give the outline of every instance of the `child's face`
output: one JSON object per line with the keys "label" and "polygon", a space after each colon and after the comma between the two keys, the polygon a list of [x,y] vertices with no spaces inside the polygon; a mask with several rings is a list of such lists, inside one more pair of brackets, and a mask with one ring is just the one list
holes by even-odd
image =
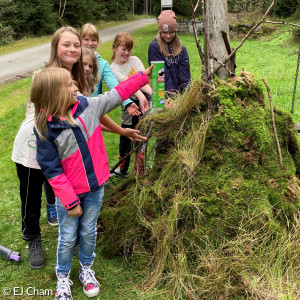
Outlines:
{"label": "child's face", "polygon": [[72,100],[74,100],[74,103],[71,103],[71,105],[75,103],[76,103],[77,95],[78,88],[77,87],[74,83],[74,82],[70,76],[70,79],[68,85],[69,90],[72,96]]}
{"label": "child's face", "polygon": [[75,63],[80,59],[81,53],[81,47],[79,38],[73,33],[67,31],[62,33],[61,37],[58,43],[57,50],[57,54],[63,65],[71,71],[72,68]]}
{"label": "child's face", "polygon": [[169,31],[165,32],[162,32],[160,33],[161,37],[164,41],[168,43],[172,41],[176,34],[176,32],[174,31]]}
{"label": "child's face", "polygon": [[83,59],[84,73],[87,78],[92,72],[93,68],[93,61],[91,57],[89,56],[91,55],[86,54],[82,57]]}
{"label": "child's face", "polygon": [[115,62],[119,64],[123,64],[127,62],[128,61],[131,54],[132,49],[129,49],[124,46],[125,45],[119,45],[115,50]]}
{"label": "child's face", "polygon": [[84,46],[92,50],[92,51],[96,51],[99,44],[99,42],[95,37],[89,36],[85,36],[82,40],[82,42],[83,46]]}

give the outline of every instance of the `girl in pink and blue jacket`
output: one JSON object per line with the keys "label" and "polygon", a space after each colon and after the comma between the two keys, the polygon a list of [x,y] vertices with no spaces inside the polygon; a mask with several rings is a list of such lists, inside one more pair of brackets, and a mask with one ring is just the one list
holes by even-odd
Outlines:
{"label": "girl in pink and blue jacket", "polygon": [[[138,73],[127,80],[119,84],[112,90],[95,98],[88,98],[81,96],[77,96],[77,88],[72,81],[71,74],[63,68],[51,68],[35,72],[30,98],[35,107],[35,132],[37,139],[37,160],[43,173],[52,187],[57,198],[57,211],[59,223],[59,230],[56,272],[58,281],[57,286],[57,299],[63,295],[67,299],[71,299],[70,287],[72,283],[69,278],[72,261],[72,252],[78,230],[80,238],[79,260],[80,264],[79,278],[83,285],[84,292],[89,298],[99,294],[99,285],[91,268],[95,255],[94,251],[96,240],[96,224],[103,197],[103,183],[109,178],[110,173],[99,120],[102,116],[115,108],[144,85],[149,83],[148,77],[151,73],[152,66],[146,70]],[[86,286],[87,278],[90,283]]]}

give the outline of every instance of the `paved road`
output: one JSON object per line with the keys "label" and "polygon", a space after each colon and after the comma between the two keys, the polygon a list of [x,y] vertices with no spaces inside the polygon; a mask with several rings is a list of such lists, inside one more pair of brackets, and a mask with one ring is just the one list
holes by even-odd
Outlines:
{"label": "paved road", "polygon": [[[48,60],[50,56],[50,42],[31,48],[23,50],[0,56],[0,84],[12,81],[18,78],[27,76],[32,72],[44,66],[44,62]],[[144,19],[136,21],[113,27],[99,31],[100,36],[102,43],[104,43],[110,40],[113,40],[116,34],[123,31],[126,32],[132,32],[137,29],[156,22],[156,19]]]}

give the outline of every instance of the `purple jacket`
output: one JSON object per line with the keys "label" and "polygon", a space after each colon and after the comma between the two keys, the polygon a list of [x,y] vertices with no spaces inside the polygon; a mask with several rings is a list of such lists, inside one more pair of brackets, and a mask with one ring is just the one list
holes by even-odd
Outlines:
{"label": "purple jacket", "polygon": [[115,108],[139,89],[150,81],[143,72],[138,72],[127,80],[118,84],[115,88],[108,92],[95,98],[88,98],[81,96],[77,97],[77,102],[72,109],[72,114],[78,125],[72,126],[65,122],[61,121],[56,117],[50,117],[48,121],[48,132],[47,141],[41,140],[35,131],[37,138],[37,159],[42,171],[53,188],[55,195],[59,198],[66,209],[70,209],[81,202],[77,195],[87,192],[96,190],[100,186],[109,178],[110,172],[99,119],[102,116]]}
{"label": "purple jacket", "polygon": [[163,56],[159,48],[156,38],[150,43],[148,50],[148,62],[150,66],[151,61],[164,61],[165,63],[164,71],[165,81],[165,90],[168,92],[178,92],[182,93],[187,85],[190,83],[191,79],[189,60],[188,54],[186,48],[182,45],[182,50],[177,57],[171,56]]}

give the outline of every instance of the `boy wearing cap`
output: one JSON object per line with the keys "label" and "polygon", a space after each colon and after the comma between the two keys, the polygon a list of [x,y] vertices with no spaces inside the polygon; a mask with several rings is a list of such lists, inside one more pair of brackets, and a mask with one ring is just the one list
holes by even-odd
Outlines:
{"label": "boy wearing cap", "polygon": [[163,10],[158,18],[158,34],[149,45],[148,52],[148,63],[151,64],[151,61],[164,61],[165,63],[164,70],[166,95],[170,97],[176,93],[182,93],[191,80],[189,58],[186,48],[182,44],[177,34],[178,27],[175,14],[172,10]]}

